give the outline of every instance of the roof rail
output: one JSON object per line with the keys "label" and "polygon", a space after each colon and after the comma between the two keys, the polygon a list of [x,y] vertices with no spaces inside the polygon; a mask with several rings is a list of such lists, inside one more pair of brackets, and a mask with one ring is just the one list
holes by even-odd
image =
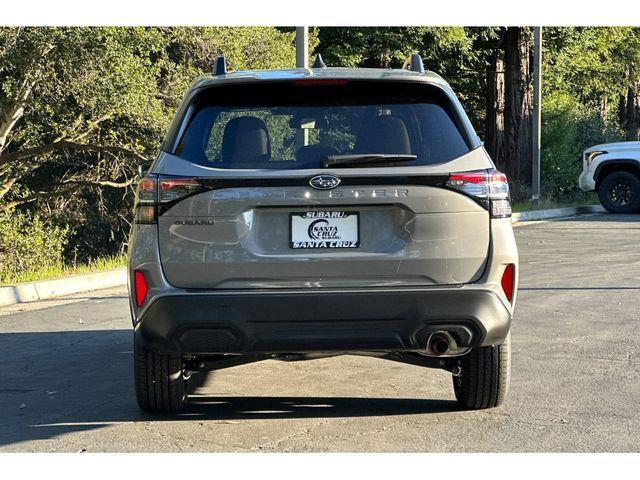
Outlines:
{"label": "roof rail", "polygon": [[419,53],[415,53],[408,57],[405,61],[402,68],[408,70],[419,73],[424,73],[425,71],[423,61]]}
{"label": "roof rail", "polygon": [[320,54],[318,54],[315,59],[312,65],[312,68],[326,68],[326,65],[323,60]]}
{"label": "roof rail", "polygon": [[217,76],[221,75],[225,75],[227,72],[227,64],[224,55],[219,55],[216,59],[214,63],[213,75]]}

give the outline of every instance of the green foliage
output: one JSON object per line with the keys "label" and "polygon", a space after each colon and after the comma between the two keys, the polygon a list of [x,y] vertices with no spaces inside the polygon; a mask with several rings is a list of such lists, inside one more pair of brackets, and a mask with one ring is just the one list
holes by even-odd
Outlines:
{"label": "green foliage", "polygon": [[[101,146],[116,146],[151,159],[157,150],[186,89],[199,76],[211,72],[216,56],[224,53],[233,69],[290,68],[295,66],[294,32],[270,27],[195,27],[161,28],[132,27],[30,28],[0,27],[0,140],[5,126],[2,119],[13,110],[22,93],[25,82],[32,87],[18,109],[18,121],[8,130],[6,147],[0,142],[0,211],[16,208],[37,212],[55,225],[73,225],[64,258],[73,258],[77,254],[80,261],[96,256],[122,253],[126,248],[137,165],[142,160],[123,154],[100,150]],[[17,153],[45,145],[53,145],[60,140],[68,140],[90,145],[88,150],[57,149],[44,154],[3,163],[1,155]],[[316,34],[313,30],[310,35],[312,45],[316,42]]]}
{"label": "green foliage", "polygon": [[0,285],[13,285],[18,283],[31,282],[59,278],[63,277],[118,269],[126,266],[127,258],[125,254],[98,258],[94,260],[91,259],[84,263],[78,264],[63,264],[39,265],[30,270],[26,270],[0,280]]}
{"label": "green foliage", "polygon": [[603,118],[610,114],[615,114],[620,96],[626,93],[626,88],[638,80],[640,71],[637,67],[640,62],[640,36],[637,28],[627,27],[562,27],[545,29],[546,47],[543,52],[544,64],[544,93],[559,91],[571,93],[576,99],[594,110],[600,109]]}
{"label": "green foliage", "polygon": [[545,195],[559,199],[568,199],[575,198],[579,192],[576,185],[578,177],[582,170],[582,153],[584,149],[596,144],[622,140],[623,132],[614,126],[605,124],[598,114],[581,103],[573,96],[565,92],[550,92],[543,98],[542,107],[542,116],[543,120],[542,133],[543,140],[541,154],[541,180]]}
{"label": "green foliage", "polygon": [[10,214],[0,214],[0,285],[15,282],[24,272],[37,271],[45,268],[56,269],[62,268],[63,262],[62,252],[67,241],[68,228],[53,226],[36,215],[24,214],[16,212]]}
{"label": "green foliage", "polygon": [[96,120],[108,117],[104,128],[92,129],[83,138],[94,138],[140,149],[152,153],[151,145],[136,141],[138,137],[134,134],[160,134],[167,123],[165,107],[157,94],[156,78],[159,73],[159,65],[151,60],[164,50],[155,30],[142,28],[7,28],[0,29],[0,42],[6,46],[1,57],[3,67],[0,77],[0,84],[5,95],[0,101],[0,110],[15,98],[21,80],[34,68],[33,89],[25,106],[25,116],[12,133],[12,150],[50,142],[60,136],[72,137],[76,134],[84,134]]}
{"label": "green foliage", "polygon": [[572,199],[581,198],[585,195],[577,188],[576,180],[582,169],[582,153],[584,149],[597,144],[625,140],[624,121],[621,117],[621,104],[629,88],[636,84],[640,77],[640,36],[637,28],[625,27],[563,27],[544,29],[545,47],[543,51],[543,74],[541,179],[544,194],[559,199]]}
{"label": "green foliage", "polygon": [[320,44],[317,48],[329,65],[349,67],[400,67],[411,53],[420,52],[425,60],[427,68],[431,65],[469,50],[471,41],[463,27],[327,27],[321,29],[318,36]]}

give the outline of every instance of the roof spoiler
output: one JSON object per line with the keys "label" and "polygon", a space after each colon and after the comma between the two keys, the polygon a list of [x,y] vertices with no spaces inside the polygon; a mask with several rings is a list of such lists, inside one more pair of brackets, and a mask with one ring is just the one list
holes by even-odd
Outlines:
{"label": "roof spoiler", "polygon": [[402,68],[408,70],[419,73],[425,73],[424,63],[419,53],[415,53],[408,57],[405,61]]}

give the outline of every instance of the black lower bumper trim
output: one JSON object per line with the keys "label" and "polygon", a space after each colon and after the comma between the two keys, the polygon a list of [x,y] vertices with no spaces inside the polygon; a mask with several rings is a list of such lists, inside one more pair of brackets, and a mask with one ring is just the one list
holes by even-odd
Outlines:
{"label": "black lower bumper trim", "polygon": [[495,293],[489,290],[452,288],[448,289],[376,289],[352,291],[303,292],[295,291],[188,293],[155,298],[136,326],[136,340],[156,349],[201,354],[343,351],[395,351],[424,349],[431,333],[442,330],[465,332],[460,338],[471,346],[502,343],[509,330],[512,315]]}

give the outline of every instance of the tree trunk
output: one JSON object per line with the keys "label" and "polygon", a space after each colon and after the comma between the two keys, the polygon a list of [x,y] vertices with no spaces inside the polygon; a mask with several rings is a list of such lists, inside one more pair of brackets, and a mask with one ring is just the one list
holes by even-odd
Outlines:
{"label": "tree trunk", "polygon": [[0,154],[3,152],[7,143],[9,135],[17,122],[21,119],[24,113],[24,109],[23,106],[16,103],[12,103],[2,112],[0,112]]}
{"label": "tree trunk", "polygon": [[505,102],[504,125],[504,146],[505,172],[521,191],[530,188],[532,171],[532,102],[530,61],[531,55],[531,30],[527,27],[508,27],[505,33]]}
{"label": "tree trunk", "polygon": [[636,84],[629,87],[627,91],[625,110],[624,112],[625,116],[623,124],[627,140],[635,141],[640,140],[640,84]]}
{"label": "tree trunk", "polygon": [[608,98],[604,97],[600,99],[598,108],[599,116],[602,122],[602,123],[606,125],[608,121]]}
{"label": "tree trunk", "polygon": [[504,158],[504,97],[505,93],[504,88],[504,64],[500,53],[496,48],[489,59],[489,65],[486,74],[487,94],[486,99],[485,126],[485,147],[496,165],[499,169],[503,169],[505,165]]}

